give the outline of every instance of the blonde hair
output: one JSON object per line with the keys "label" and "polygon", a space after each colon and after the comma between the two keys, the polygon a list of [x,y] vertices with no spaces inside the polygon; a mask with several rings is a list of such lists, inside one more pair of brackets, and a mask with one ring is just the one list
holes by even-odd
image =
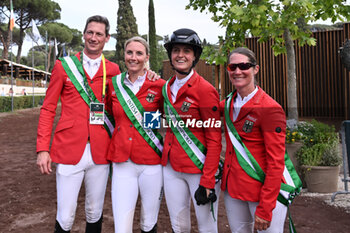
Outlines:
{"label": "blonde hair", "polygon": [[143,44],[146,50],[146,55],[149,55],[149,49],[150,51],[149,45],[145,39],[139,36],[135,36],[127,40],[124,44],[124,50],[125,50],[128,44],[132,42],[138,42],[142,44],[142,46]]}

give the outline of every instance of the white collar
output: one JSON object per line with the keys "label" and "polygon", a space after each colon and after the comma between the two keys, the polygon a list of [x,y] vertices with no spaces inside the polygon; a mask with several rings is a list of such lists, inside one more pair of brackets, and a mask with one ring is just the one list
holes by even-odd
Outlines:
{"label": "white collar", "polygon": [[130,84],[134,85],[134,83],[138,82],[142,82],[143,83],[145,81],[147,72],[145,72],[144,75],[140,76],[138,76],[138,77],[133,84],[133,81],[132,83],[131,81],[129,77],[130,77],[128,73],[126,73],[125,81],[129,82]]}
{"label": "white collar", "polygon": [[83,51],[83,61],[84,65],[87,64],[91,65],[96,64],[100,64],[100,63],[102,59],[102,53],[98,58],[94,59],[89,58]]}
{"label": "white collar", "polygon": [[190,79],[194,72],[192,68],[191,71],[186,77],[182,79],[178,79],[177,75],[176,78],[174,82],[174,84],[178,86],[180,88]]}
{"label": "white collar", "polygon": [[256,93],[258,91],[258,87],[255,87],[254,91],[247,95],[248,96],[243,97],[243,100],[242,98],[238,92],[237,93],[236,101],[240,102],[243,105],[249,101]]}

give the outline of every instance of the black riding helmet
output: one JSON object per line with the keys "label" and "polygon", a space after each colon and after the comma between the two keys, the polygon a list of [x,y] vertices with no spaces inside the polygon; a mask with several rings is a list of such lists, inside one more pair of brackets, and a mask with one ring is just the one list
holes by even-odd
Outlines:
{"label": "black riding helmet", "polygon": [[[196,32],[190,29],[184,28],[174,31],[171,36],[170,41],[166,42],[164,45],[167,51],[170,62],[174,69],[181,74],[186,74],[187,76],[195,65],[196,65],[200,58],[202,51],[202,46],[201,41]],[[175,69],[172,63],[171,56],[171,52],[174,45],[175,44],[183,44],[190,45],[194,51],[195,59],[190,70],[186,72],[179,71]]]}

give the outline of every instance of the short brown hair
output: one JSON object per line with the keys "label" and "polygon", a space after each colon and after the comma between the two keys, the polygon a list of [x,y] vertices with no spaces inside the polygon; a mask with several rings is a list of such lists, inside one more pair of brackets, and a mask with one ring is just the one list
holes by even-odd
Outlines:
{"label": "short brown hair", "polygon": [[98,15],[93,15],[95,16],[92,16],[87,19],[83,33],[85,33],[87,29],[88,24],[92,22],[102,23],[105,24],[105,32],[106,36],[109,36],[110,25],[108,19],[106,17]]}
{"label": "short brown hair", "polygon": [[249,49],[245,47],[239,47],[235,49],[228,55],[227,62],[228,64],[231,56],[231,55],[236,54],[236,53],[241,54],[247,57],[248,57],[250,63],[254,64],[255,66],[257,63],[255,53]]}

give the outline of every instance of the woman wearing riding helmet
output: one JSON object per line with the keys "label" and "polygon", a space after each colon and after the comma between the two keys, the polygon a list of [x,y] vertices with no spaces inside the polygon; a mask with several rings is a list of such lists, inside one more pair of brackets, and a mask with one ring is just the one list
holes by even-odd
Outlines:
{"label": "woman wearing riding helmet", "polygon": [[219,184],[215,179],[215,175],[218,169],[221,149],[221,125],[219,109],[219,96],[215,88],[193,69],[200,57],[202,51],[201,42],[196,32],[190,29],[178,29],[172,35],[170,41],[164,45],[167,51],[172,66],[175,71],[175,76],[171,77],[163,88],[164,104],[164,110],[168,126],[165,138],[162,160],[164,179],[164,190],[167,206],[170,216],[173,232],[191,232],[190,207],[192,198],[194,205],[199,232],[218,232],[216,220],[218,203],[216,200],[219,195]]}

